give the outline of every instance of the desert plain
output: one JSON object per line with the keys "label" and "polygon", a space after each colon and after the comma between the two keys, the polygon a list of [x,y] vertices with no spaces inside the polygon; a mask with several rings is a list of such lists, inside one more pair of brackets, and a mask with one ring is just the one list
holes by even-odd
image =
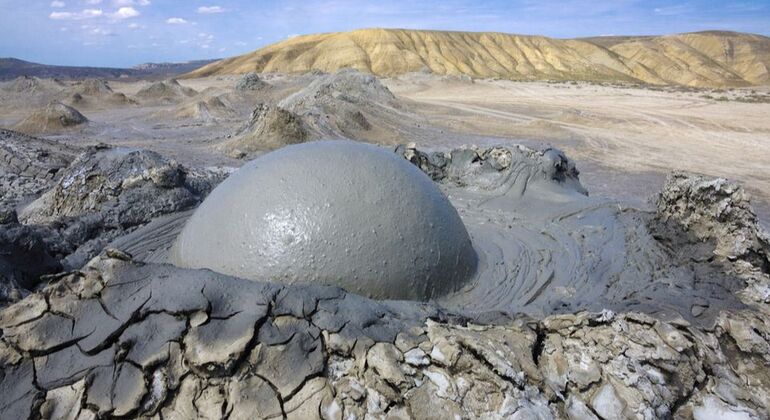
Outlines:
{"label": "desert plain", "polygon": [[386,30],[300,37],[174,76],[57,79],[22,76],[0,82],[0,412],[2,418],[659,418],[767,418],[770,404],[770,241],[766,230],[770,217],[770,104],[764,36],[726,33],[574,40],[494,34]]}

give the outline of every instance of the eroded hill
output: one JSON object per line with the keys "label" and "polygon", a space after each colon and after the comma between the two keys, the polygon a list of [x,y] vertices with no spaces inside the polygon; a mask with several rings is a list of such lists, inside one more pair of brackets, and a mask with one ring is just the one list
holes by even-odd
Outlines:
{"label": "eroded hill", "polygon": [[437,74],[520,80],[570,80],[636,82],[655,84],[672,84],[699,87],[725,87],[767,84],[770,78],[770,37],[730,32],[704,32],[661,36],[566,39],[498,33],[430,31],[391,29],[364,29],[348,32],[320,34],[295,37],[246,54],[213,63],[187,74],[191,77],[253,72],[305,72],[313,70],[332,71],[348,67],[370,72],[380,76],[393,76],[412,72],[427,71]]}

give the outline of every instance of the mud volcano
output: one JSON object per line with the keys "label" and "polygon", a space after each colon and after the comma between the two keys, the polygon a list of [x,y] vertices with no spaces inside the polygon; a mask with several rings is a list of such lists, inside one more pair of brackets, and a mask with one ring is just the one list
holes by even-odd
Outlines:
{"label": "mud volcano", "polygon": [[377,299],[427,300],[456,291],[475,273],[477,257],[466,229],[452,204],[424,173],[395,154],[374,146],[346,141],[325,141],[290,146],[256,159],[243,167],[213,191],[186,224],[171,251],[170,260],[176,265],[188,268],[204,268],[253,280],[339,286],[351,292]]}

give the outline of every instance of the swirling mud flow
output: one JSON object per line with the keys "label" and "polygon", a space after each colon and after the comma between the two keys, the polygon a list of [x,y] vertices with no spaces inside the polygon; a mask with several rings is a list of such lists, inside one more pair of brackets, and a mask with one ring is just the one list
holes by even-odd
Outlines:
{"label": "swirling mud flow", "polygon": [[[250,279],[337,285],[355,293],[379,299],[432,300],[456,313],[522,312],[535,316],[582,310],[635,310],[667,316],[680,315],[695,322],[710,320],[721,308],[741,306],[732,293],[742,283],[708,261],[709,250],[677,248],[676,242],[688,233],[661,227],[654,213],[626,207],[615,201],[590,197],[580,182],[574,164],[557,149],[535,150],[520,146],[427,153],[400,146],[395,152],[350,142],[319,142],[287,147],[249,163],[216,189],[183,227],[179,217],[159,221],[126,239],[129,253],[151,262],[167,256],[168,244],[176,238],[169,261],[185,267],[205,268]],[[152,241],[145,240],[152,232],[162,232]],[[151,252],[137,244],[154,244]]]}

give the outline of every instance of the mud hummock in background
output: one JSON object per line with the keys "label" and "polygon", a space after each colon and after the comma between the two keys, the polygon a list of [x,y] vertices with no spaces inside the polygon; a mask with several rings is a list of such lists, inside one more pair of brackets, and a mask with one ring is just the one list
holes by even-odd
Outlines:
{"label": "mud hummock in background", "polygon": [[88,119],[76,109],[72,107],[59,102],[52,102],[43,108],[36,111],[20,122],[13,127],[14,129],[27,134],[43,134],[60,132],[67,129],[72,129],[87,123]]}

